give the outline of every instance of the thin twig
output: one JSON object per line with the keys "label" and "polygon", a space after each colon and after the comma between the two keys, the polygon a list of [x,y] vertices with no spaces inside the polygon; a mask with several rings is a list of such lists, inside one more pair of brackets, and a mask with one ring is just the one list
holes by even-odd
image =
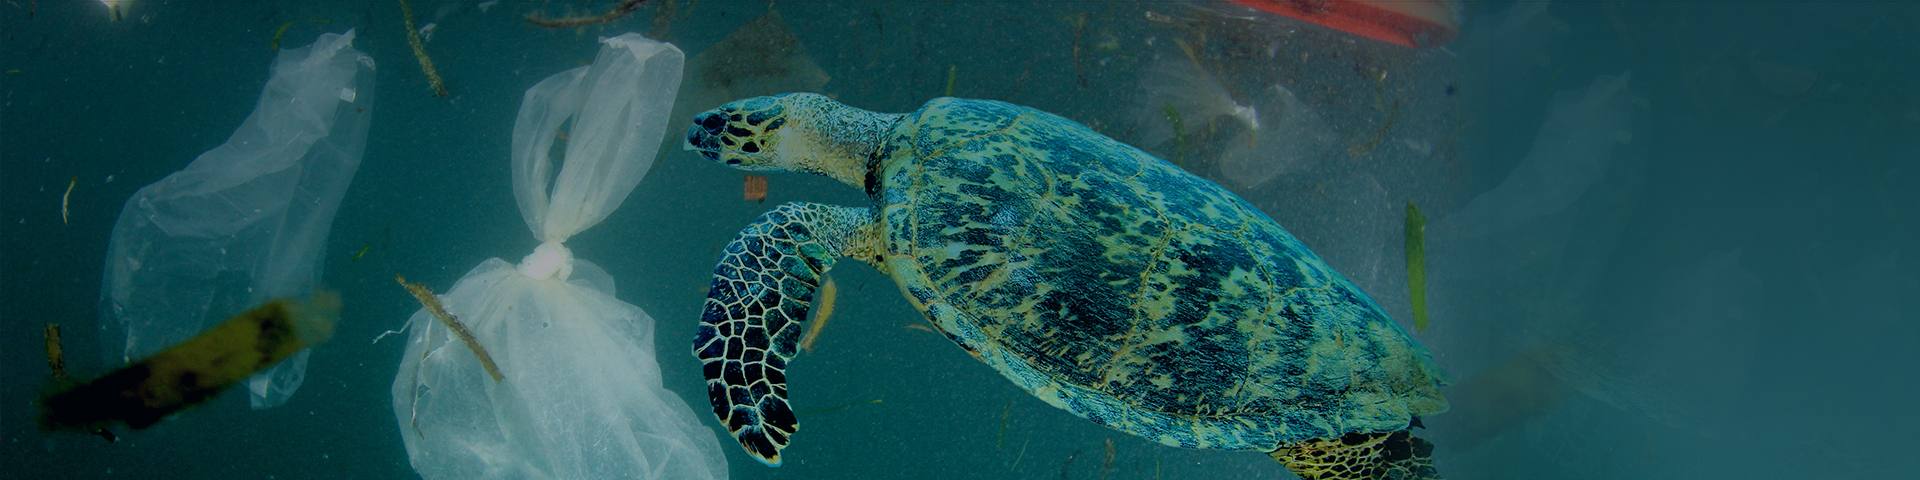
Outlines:
{"label": "thin twig", "polygon": [[403,19],[407,34],[408,42],[426,77],[431,88],[437,97],[447,97],[448,93],[430,58],[425,51],[419,32],[416,28],[410,6],[406,0],[398,0],[403,14]]}
{"label": "thin twig", "polygon": [[456,317],[445,310],[431,290],[422,285],[408,282],[401,275],[396,275],[396,281],[413,295],[431,315],[438,319],[449,328],[452,333],[466,344],[473,352],[489,375],[497,382],[503,381],[504,377],[493,360],[466,326],[460,323]]}
{"label": "thin twig", "polygon": [[646,0],[623,0],[621,3],[603,14],[590,16],[575,16],[556,18],[547,18],[536,12],[528,14],[525,18],[529,23],[546,28],[568,28],[609,23],[625,16],[636,10]]}

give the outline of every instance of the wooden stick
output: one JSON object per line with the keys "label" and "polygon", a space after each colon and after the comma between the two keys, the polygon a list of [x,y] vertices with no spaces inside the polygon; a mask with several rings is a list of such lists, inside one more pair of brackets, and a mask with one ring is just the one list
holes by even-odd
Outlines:
{"label": "wooden stick", "polygon": [[637,9],[646,0],[625,0],[603,14],[590,16],[576,16],[548,19],[537,12],[528,14],[525,18],[529,23],[546,28],[567,28],[609,23],[625,16]]}
{"label": "wooden stick", "polygon": [[445,310],[431,290],[422,285],[408,282],[401,275],[396,275],[396,281],[413,295],[429,313],[452,331],[454,335],[468,346],[495,382],[503,381],[504,377],[493,360],[466,326],[460,323],[456,317]]}
{"label": "wooden stick", "polygon": [[430,87],[438,97],[447,97],[448,93],[430,58],[425,51],[423,42],[415,25],[409,4],[406,0],[398,0],[402,10],[404,23],[407,33],[408,42],[428,81]]}

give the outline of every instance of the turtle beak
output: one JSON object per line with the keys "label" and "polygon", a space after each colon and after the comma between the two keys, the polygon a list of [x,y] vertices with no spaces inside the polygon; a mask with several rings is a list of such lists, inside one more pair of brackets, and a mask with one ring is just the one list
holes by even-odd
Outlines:
{"label": "turtle beak", "polygon": [[719,156],[717,141],[717,136],[705,130],[699,125],[694,125],[688,129],[686,143],[683,147],[684,150],[699,152],[706,159],[717,161]]}
{"label": "turtle beak", "polygon": [[727,122],[727,117],[715,111],[708,111],[698,114],[693,118],[694,124],[687,131],[685,149],[699,152],[709,160],[718,160],[721,143],[720,139]]}

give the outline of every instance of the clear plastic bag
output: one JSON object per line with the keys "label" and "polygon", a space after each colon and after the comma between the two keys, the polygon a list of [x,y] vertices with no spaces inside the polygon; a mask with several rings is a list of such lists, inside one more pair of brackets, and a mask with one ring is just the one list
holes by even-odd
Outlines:
{"label": "clear plastic bag", "polygon": [[[319,279],[319,266],[334,214],[361,160],[374,101],[374,62],[351,46],[354,32],[325,34],[309,46],[280,52],[255,109],[225,143],[201,155],[184,169],[139,190],[125,204],[112,233],[103,282],[101,326],[105,357],[111,366],[130,363],[180,341],[269,298],[306,295]],[[303,351],[247,381],[252,406],[263,409],[286,402],[303,381],[308,352]]]}
{"label": "clear plastic bag", "polygon": [[[505,378],[495,382],[468,347],[423,309],[409,318],[410,341],[393,386],[394,409],[414,469],[427,479],[520,478],[726,478],[725,459],[714,434],[677,395],[663,387],[653,339],[654,320],[641,309],[616,299],[612,277],[590,263],[575,259],[561,242],[603,219],[620,204],[650,168],[678,87],[685,55],[673,46],[629,34],[605,40],[595,64],[554,75],[528,90],[515,125],[512,152],[514,188],[523,219],[543,243],[517,265],[497,258],[486,260],[458,281],[439,301],[486,349]],[[550,157],[558,131],[569,131],[562,164],[556,173]]]}

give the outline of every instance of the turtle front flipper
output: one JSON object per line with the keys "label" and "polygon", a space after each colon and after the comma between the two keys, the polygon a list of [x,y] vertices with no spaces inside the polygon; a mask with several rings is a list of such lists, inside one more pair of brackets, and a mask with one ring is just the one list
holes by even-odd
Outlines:
{"label": "turtle front flipper", "polygon": [[1442,479],[1434,467],[1432,459],[1433,445],[1424,439],[1412,435],[1410,429],[1392,432],[1347,434],[1338,439],[1316,439],[1283,446],[1269,454],[1303,480],[1359,480],[1363,479],[1436,480]]}
{"label": "turtle front flipper", "polygon": [[727,246],[715,272],[694,344],[694,354],[701,360],[714,413],[747,452],[768,465],[780,464],[779,451],[787,446],[798,424],[788,402],[784,370],[795,352],[814,294],[823,276],[842,255],[870,259],[874,222],[869,209],[791,202],[768,212],[744,229]]}

